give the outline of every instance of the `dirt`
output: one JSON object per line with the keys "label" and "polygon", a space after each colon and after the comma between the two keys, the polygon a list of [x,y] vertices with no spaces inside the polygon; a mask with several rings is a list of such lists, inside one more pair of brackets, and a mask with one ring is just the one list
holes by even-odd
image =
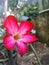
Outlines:
{"label": "dirt", "polygon": [[[40,42],[37,42],[33,44],[33,46],[35,49],[40,59],[42,65],[49,65],[49,47],[47,47],[46,43],[44,44]],[[34,54],[32,50],[29,50],[28,53],[27,53],[22,57],[18,54],[14,57],[14,61],[16,64],[17,65],[38,65],[38,63]],[[9,64],[8,60],[6,65],[10,65]],[[2,55],[0,55],[0,57],[2,57]],[[0,63],[0,65],[1,65],[1,64]],[[0,59],[1,59],[1,58],[0,58]]]}
{"label": "dirt", "polygon": [[[46,46],[46,43],[44,44],[40,42],[38,42],[34,44],[33,45],[40,59],[42,65],[49,65],[49,47]],[[31,51],[27,53],[22,57],[18,54],[17,57],[17,61],[18,65],[38,65],[38,63],[34,54],[33,51]],[[16,59],[16,58],[15,57],[15,59]]]}

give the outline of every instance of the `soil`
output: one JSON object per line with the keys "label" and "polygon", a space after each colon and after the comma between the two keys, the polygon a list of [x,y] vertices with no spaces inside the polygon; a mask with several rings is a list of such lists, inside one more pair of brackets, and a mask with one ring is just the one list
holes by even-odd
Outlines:
{"label": "soil", "polygon": [[[49,65],[49,47],[47,47],[46,43],[44,44],[40,42],[37,42],[33,44],[33,46],[35,49],[40,59],[42,65]],[[16,64],[17,65],[38,65],[38,63],[34,54],[32,50],[29,49],[29,50],[22,58],[19,54],[15,55],[14,60],[14,61]],[[0,52],[0,61],[2,57],[4,58]],[[8,60],[6,65],[9,65],[9,61]],[[0,63],[0,65],[1,65],[1,64]]]}

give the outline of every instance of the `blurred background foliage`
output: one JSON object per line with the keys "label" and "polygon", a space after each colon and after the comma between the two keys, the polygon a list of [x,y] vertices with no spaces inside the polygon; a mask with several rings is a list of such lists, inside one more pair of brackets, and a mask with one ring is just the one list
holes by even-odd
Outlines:
{"label": "blurred background foliage", "polygon": [[8,3],[8,7],[9,5],[12,10],[13,11],[17,8],[18,0],[9,0]]}

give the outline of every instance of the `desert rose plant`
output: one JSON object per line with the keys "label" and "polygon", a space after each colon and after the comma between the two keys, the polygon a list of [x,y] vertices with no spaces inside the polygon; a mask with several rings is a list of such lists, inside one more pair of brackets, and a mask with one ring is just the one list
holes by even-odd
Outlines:
{"label": "desert rose plant", "polygon": [[35,34],[30,33],[33,28],[34,28],[34,24],[28,20],[29,21],[25,20],[22,20],[19,25],[18,22],[17,17],[16,19],[13,15],[9,15],[9,17],[8,15],[4,21],[4,26],[6,34],[7,35],[4,35],[3,43],[6,49],[10,51],[14,49],[15,45],[16,46],[20,55],[23,56],[28,50],[27,44],[31,44],[39,39],[34,35]]}
{"label": "desert rose plant", "polygon": [[5,19],[4,24],[4,26],[6,30],[7,33],[4,37],[4,41],[3,42],[5,47],[9,50],[13,50],[15,45],[16,45],[21,56],[22,56],[26,53],[28,49],[26,45],[27,44],[29,44],[33,42],[37,41],[37,37],[33,34],[30,34],[31,31],[34,26],[34,24],[32,22],[24,20],[22,21],[21,22],[18,26],[18,21],[14,16],[10,15]]}

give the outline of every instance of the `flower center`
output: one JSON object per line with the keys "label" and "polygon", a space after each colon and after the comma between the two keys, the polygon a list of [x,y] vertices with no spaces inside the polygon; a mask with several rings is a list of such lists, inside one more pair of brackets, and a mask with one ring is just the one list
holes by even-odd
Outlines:
{"label": "flower center", "polygon": [[18,40],[19,39],[22,37],[18,34],[16,35],[14,35],[14,39]]}

